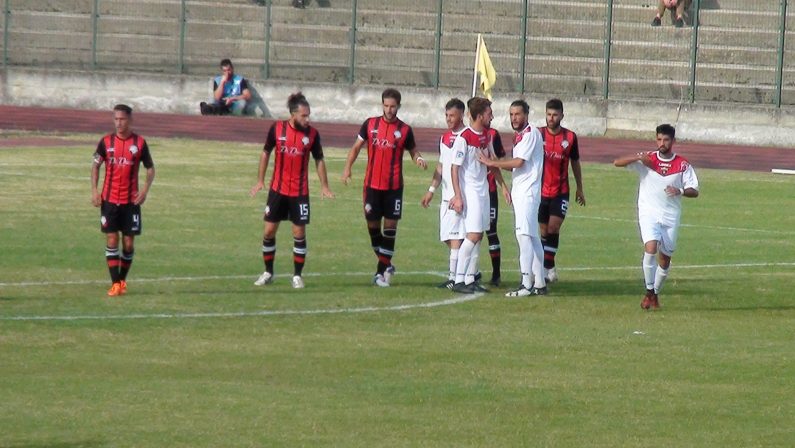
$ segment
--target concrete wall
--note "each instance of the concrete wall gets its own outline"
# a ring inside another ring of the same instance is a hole
[[[789,108],[776,109],[770,106],[751,106],[732,104],[685,104],[615,100],[586,100],[562,97],[565,107],[564,125],[584,136],[601,136],[614,133],[651,137],[654,128],[658,123],[668,122],[676,125],[679,140],[761,146],[795,147],[795,111]],[[115,104],[124,102],[141,111],[198,114],[198,103],[210,96],[209,79],[201,77],[158,75],[137,75],[9,68],[0,72],[0,103],[12,105],[93,109],[110,109]],[[353,87],[336,84],[302,84],[280,81],[253,82],[257,94],[256,115],[269,118],[285,118],[287,114],[285,102],[289,94],[300,89],[304,92],[312,105],[312,120],[327,122],[361,123],[367,117],[380,114],[380,86],[363,86]],[[404,103],[399,116],[414,126],[445,128],[443,109],[445,102],[455,95],[466,101],[470,93],[463,91],[401,88]],[[495,128],[510,131],[507,109],[515,97],[495,96]],[[531,107],[531,123],[543,125],[545,97],[527,97]]]

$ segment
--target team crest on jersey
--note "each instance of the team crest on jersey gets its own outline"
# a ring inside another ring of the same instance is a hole
[[[308,145],[309,141],[310,141],[309,137],[305,136],[302,138],[302,142],[304,145]]]
[[[460,157],[459,158],[464,156],[464,152],[462,151],[458,151],[456,155],[456,157]]]
[[[402,133],[398,130],[397,129],[394,133],[394,135],[396,139],[400,139],[402,137]]]
[[[561,146],[564,150],[568,148],[569,146],[569,142],[567,140],[563,140],[561,144]]]
[[[658,164],[659,171],[663,176],[667,175],[672,166],[671,163],[661,162]]]
[[[138,147],[135,145],[131,145],[129,150],[132,155],[135,155],[138,151]]]

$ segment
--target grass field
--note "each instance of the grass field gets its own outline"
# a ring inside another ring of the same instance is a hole
[[[161,139],[150,141],[158,175],[143,212],[144,234],[137,240],[128,296],[110,299],[104,295],[109,285],[97,210],[90,205],[89,170],[93,146],[0,149],[0,447],[28,447],[479,446],[727,446],[795,446],[795,198],[795,178],[758,173],[698,170],[703,196],[686,202],[678,251],[657,312],[642,312],[641,247],[635,221],[636,175],[607,165],[585,164],[586,208],[574,206],[565,224],[558,261],[561,279],[545,298],[505,299],[502,292],[518,283],[516,244],[511,231],[513,215],[503,203],[500,220],[505,287],[483,296],[464,298],[434,288],[446,269],[446,252],[437,239],[437,210],[418,206],[431,174],[406,165],[405,217],[399,227],[393,288],[379,290],[369,284],[375,265],[359,204],[364,158],[355,165],[355,187],[343,187],[339,181],[345,152],[326,150],[335,200],[319,200],[317,178],[312,168],[312,223],[309,227],[305,290],[290,289],[292,240],[286,227],[277,236],[276,283],[263,289],[251,285],[262,269],[260,249],[265,193],[251,200],[247,192],[255,180],[259,146]],[[481,265],[490,272],[485,248]]]

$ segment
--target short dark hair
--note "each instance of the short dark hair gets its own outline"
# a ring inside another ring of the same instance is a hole
[[[387,98],[391,98],[396,100],[397,104],[400,105],[401,103],[401,94],[397,89],[391,88],[386,88],[382,93],[382,102]]]
[[[465,109],[465,105],[462,100],[461,100],[457,98],[452,98],[452,99],[448,101],[445,107],[445,110],[449,110],[454,108],[458,109],[463,112]]]
[[[233,65],[231,59],[227,58],[223,59],[222,59],[220,63],[220,67],[224,67],[228,66],[229,67],[233,67]]]
[[[510,106],[511,108],[516,107],[521,107],[523,111],[525,114],[529,114],[529,107],[528,103],[524,100],[519,99],[521,100],[516,100],[512,102]]]
[[[114,106],[113,111],[121,111],[125,113],[127,114],[125,115],[131,116],[132,114],[132,108],[129,106],[125,104],[118,104]]]
[[[485,110],[491,106],[491,101],[485,98],[479,97],[472,97],[467,103],[470,115],[474,119],[487,111]]]
[[[672,139],[676,138],[675,137],[675,129],[672,125],[668,124],[662,124],[656,127],[656,134],[660,134],[668,136]]]
[[[289,95],[288,99],[287,104],[290,114],[296,112],[300,106],[304,106],[309,108],[309,104],[306,98],[301,91]]]
[[[554,98],[547,101],[546,105],[546,109],[550,109],[559,111],[563,114],[563,104],[561,100],[556,98]]]

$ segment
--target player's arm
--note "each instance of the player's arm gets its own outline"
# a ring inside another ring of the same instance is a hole
[[[479,156],[480,162],[489,167],[493,167],[499,169],[511,170],[523,166],[525,161],[523,159],[514,157],[510,159],[494,160],[489,158],[482,154]],[[494,170],[495,173],[499,173],[499,170]],[[497,175],[495,174],[495,180]]]
[[[406,139],[405,144],[405,148],[408,150],[413,161],[417,166],[423,169],[427,169],[428,164],[426,160],[422,156],[422,155],[416,147],[415,139],[414,138],[413,131],[410,127]]]
[[[577,203],[582,206],[586,206],[586,201],[584,195],[583,185],[582,180],[581,165],[579,160],[571,160],[572,171],[574,175],[576,186],[575,198]]]
[[[463,212],[464,202],[462,192],[460,188],[460,169],[464,162],[465,156],[467,149],[466,141],[459,136],[454,141],[452,149],[454,156],[451,169],[451,181],[454,194],[449,203],[449,207],[459,214]]]
[[[368,124],[370,120],[368,119],[363,122],[355,142],[351,148],[346,159],[346,162],[341,179],[344,184],[348,185],[352,176],[352,167],[358,156],[362,148],[367,142],[369,138],[369,129]]]
[[[91,188],[92,192],[91,197],[92,204],[98,208],[101,204],[101,196],[98,190],[99,168],[105,161],[106,152],[105,151],[104,138],[99,142],[93,158],[91,172]]]
[[[134,200],[134,204],[139,205],[143,204],[147,198],[148,192],[155,178],[155,167],[147,144],[144,141],[142,152],[141,161],[146,169],[146,178],[144,186],[139,190],[137,195]]]
[[[227,79],[226,75],[224,74],[221,78],[220,83],[216,84],[214,80],[214,90],[213,94],[216,101],[220,101],[222,98],[224,91],[224,84],[226,83]]]
[[[256,195],[256,193],[264,188],[265,178],[269,161],[270,154],[276,146],[275,128],[276,124],[271,126],[267,138],[260,157],[257,182],[250,190],[250,196],[252,197]]]
[[[319,135],[316,135],[313,145],[311,149],[311,153],[315,161],[316,169],[321,185],[321,198],[335,198],[334,194],[330,189],[328,180],[327,171]]]
[[[433,174],[431,183],[427,191],[424,195],[421,201],[421,205],[425,208],[429,207],[431,201],[434,193],[436,189],[441,184],[442,174],[442,163],[438,162]]]
[[[488,167],[489,171],[493,173],[496,183],[501,187],[501,191],[508,205],[512,204],[512,200],[510,190],[505,182],[500,169],[496,167]]]
[[[625,167],[635,162],[640,162],[644,165],[649,166],[650,162],[649,156],[647,152],[640,152],[633,155],[625,156],[614,160],[614,166],[619,167]]]
[[[692,167],[689,163],[683,174],[683,187],[681,188],[675,187],[671,185],[667,186],[665,190],[667,194],[671,197],[680,195],[685,197],[694,198],[699,196],[698,186],[699,186],[697,177]]]

